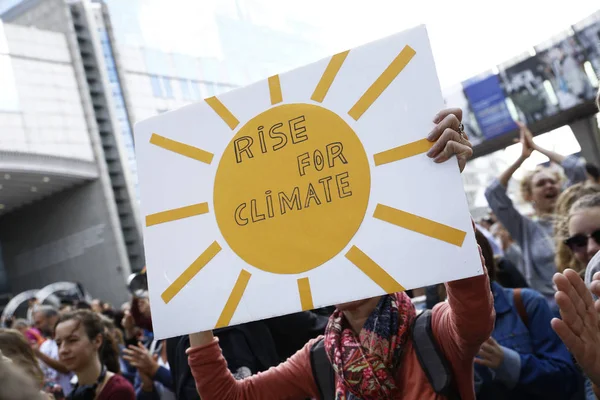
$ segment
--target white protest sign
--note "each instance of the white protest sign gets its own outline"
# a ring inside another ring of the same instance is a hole
[[[432,119],[444,105],[425,27],[418,27],[251,85],[138,123],[135,129],[142,212],[145,217],[144,237],[152,315],[156,337],[163,338],[271,317],[477,275],[483,273],[456,161],[436,164],[424,154],[432,145],[424,139],[434,126]]]

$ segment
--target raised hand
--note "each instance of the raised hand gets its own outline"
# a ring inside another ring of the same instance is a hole
[[[515,142],[521,143],[522,147],[522,158],[529,158],[535,149],[535,146],[533,140],[533,136],[531,132],[527,127],[527,126],[520,122],[516,122],[520,130],[520,135],[519,140],[515,139]]]
[[[124,354],[123,358],[127,361],[134,367],[138,369],[140,373],[142,373],[152,378],[156,373],[159,367],[157,362],[157,358],[150,354],[150,352],[140,343],[136,346],[131,345],[126,349],[124,349]]]
[[[596,385],[600,384],[600,331],[598,311],[600,307],[600,300],[594,304],[592,297],[584,282],[575,271],[568,269],[562,274],[558,273],[552,278],[558,289],[555,298],[560,310],[562,320],[556,318],[551,321],[552,327],[573,355],[585,373]],[[592,290],[600,292],[600,283],[595,279],[600,279],[600,275],[596,275],[594,279]]]

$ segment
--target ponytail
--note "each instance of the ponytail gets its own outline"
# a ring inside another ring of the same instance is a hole
[[[117,344],[117,339],[115,338],[113,333],[116,329],[114,323],[105,317],[101,317],[104,326],[103,337],[103,343],[99,351],[100,361],[106,366],[107,370],[116,374],[121,374],[119,356],[120,355],[119,348]]]

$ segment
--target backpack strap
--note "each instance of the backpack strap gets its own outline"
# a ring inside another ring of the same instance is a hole
[[[436,393],[445,397],[450,400],[461,399],[453,384],[453,380],[452,371],[449,364],[444,355],[441,351],[433,335],[432,326],[432,314],[431,310],[426,310],[419,315],[414,321],[412,329],[412,335],[413,345],[419,362],[429,382]]]
[[[310,359],[312,372],[319,391],[320,399],[325,400],[330,400],[335,398],[335,374],[325,350],[324,343],[324,339],[321,338],[312,345],[310,352]]]
[[[415,319],[412,328],[412,335],[413,345],[419,362],[429,382],[436,393],[445,397],[450,400],[459,400],[460,397],[454,386],[452,371],[449,364],[438,345],[433,335],[431,319],[431,310],[426,310]],[[324,400],[335,399],[335,374],[325,350],[323,337],[313,344],[310,351],[310,359],[312,372],[319,391],[320,398]]]
[[[522,297],[522,292],[520,288],[516,288],[518,289],[513,289],[513,298],[514,304],[520,318],[527,328],[529,328],[528,321],[528,316],[525,305],[524,305]]]

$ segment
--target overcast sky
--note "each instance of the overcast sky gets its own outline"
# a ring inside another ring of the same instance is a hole
[[[214,12],[235,15],[245,4],[252,12],[254,21],[273,27],[286,28],[286,17],[314,26],[319,32],[317,39],[325,55],[354,47],[420,24],[427,25],[442,89],[449,88],[472,76],[490,70],[496,65],[509,60],[564,31],[577,22],[600,10],[600,2],[596,0],[505,0],[492,2],[485,0],[421,0],[417,1],[389,0],[173,0],[127,0],[134,15],[128,16],[140,20],[141,29],[153,44],[163,44],[168,51],[193,48],[205,54],[218,55],[220,45],[214,18]],[[579,152],[579,147],[568,127],[561,131],[549,134],[540,139],[549,147],[560,146],[564,152]],[[519,150],[511,147],[505,152],[507,160],[515,157]],[[533,157],[531,163],[544,162],[543,158]],[[108,0],[109,4],[116,1],[123,8],[122,0]],[[256,43],[260,47],[266,44]],[[315,61],[307,58],[306,62]]]
[[[334,51],[349,48],[402,30],[423,23],[427,25],[442,87],[448,87],[510,59],[568,28],[573,24],[599,10],[600,4],[597,0],[571,0],[567,1],[549,0],[506,0],[493,2],[477,0],[432,1],[372,0],[327,0],[279,1],[263,0],[286,9],[323,30],[323,42]]]

